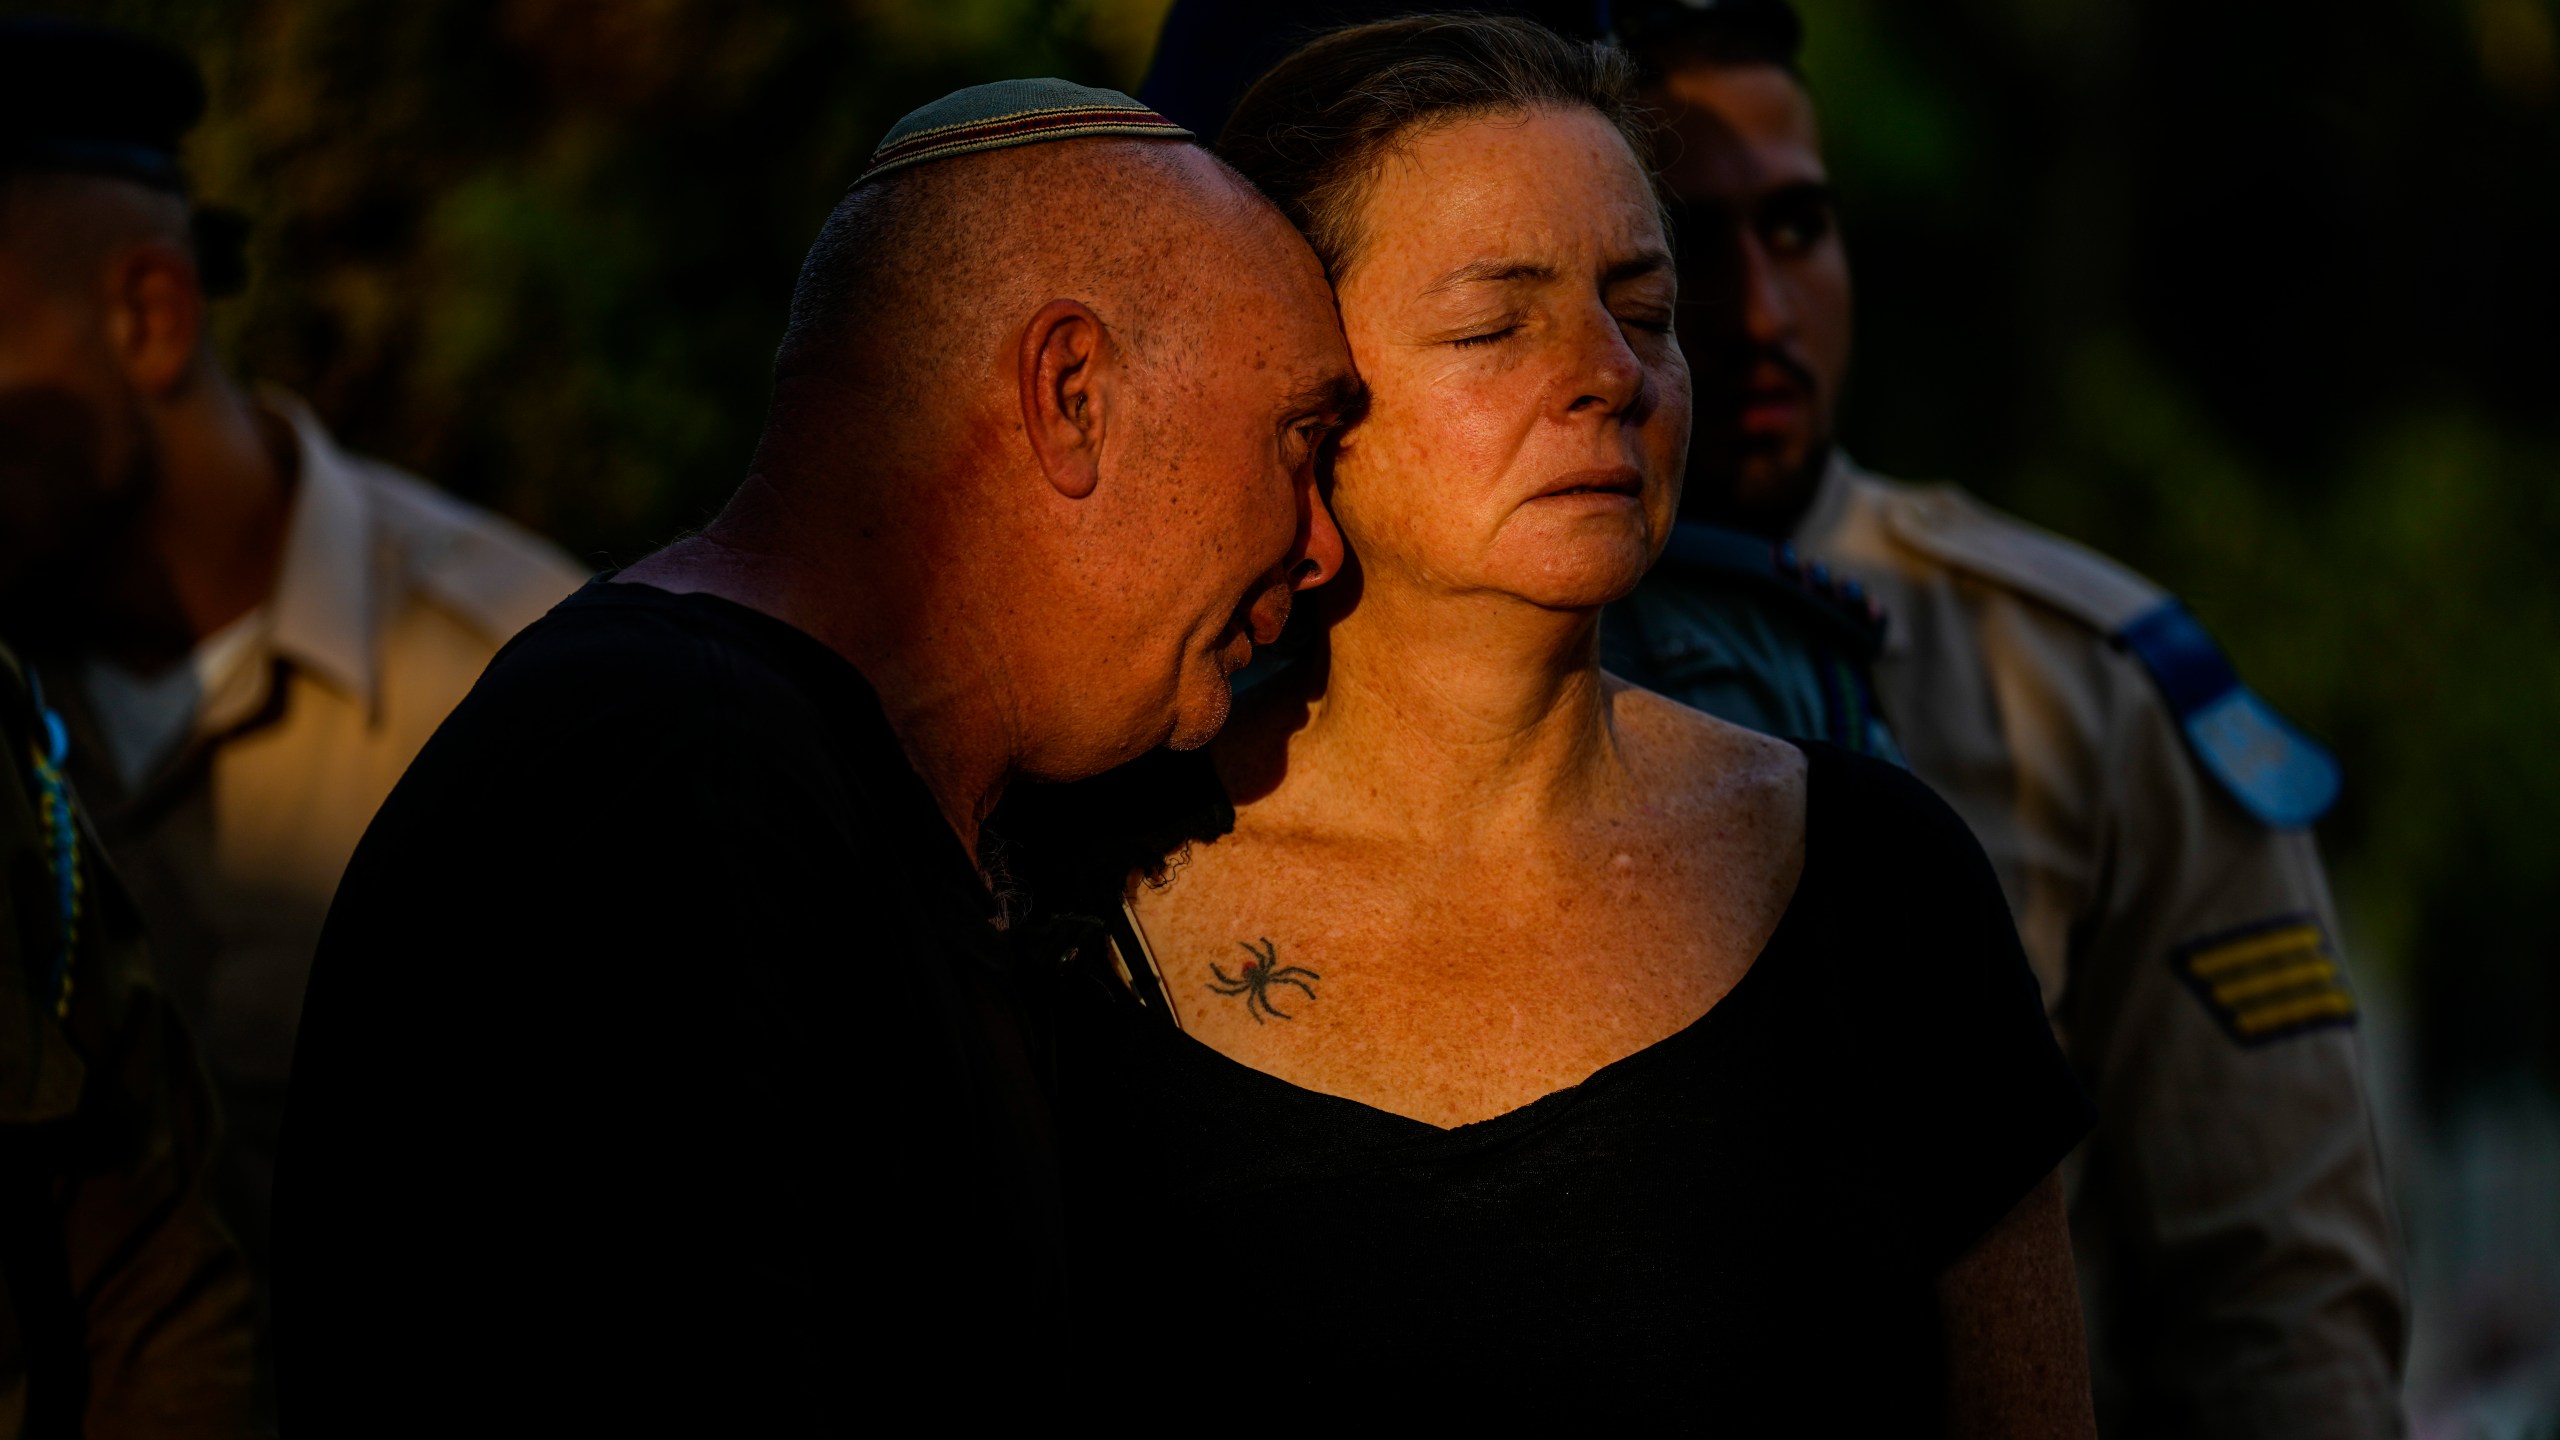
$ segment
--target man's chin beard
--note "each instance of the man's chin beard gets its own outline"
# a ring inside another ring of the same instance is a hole
[[[1692,469],[1682,495],[1682,518],[1781,540],[1791,535],[1811,505],[1830,462],[1833,447],[1826,441],[1809,446],[1803,460],[1782,468],[1773,457],[1753,456],[1723,471]]]

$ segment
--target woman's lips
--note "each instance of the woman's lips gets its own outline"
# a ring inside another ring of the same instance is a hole
[[[1566,500],[1570,502],[1632,502],[1644,496],[1644,478],[1631,466],[1618,466],[1618,469],[1587,469],[1551,479],[1531,500]]]
[[[1640,498],[1642,491],[1641,475],[1630,466],[1605,469],[1569,473],[1553,480],[1533,498],[1539,500],[1591,497]]]

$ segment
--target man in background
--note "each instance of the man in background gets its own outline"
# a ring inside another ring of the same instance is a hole
[[[227,1120],[216,1193],[263,1282],[273,1160],[306,976],[329,901],[358,837],[402,770],[506,639],[578,584],[583,573],[555,548],[386,466],[341,451],[307,408],[285,393],[244,389],[214,354],[207,296],[238,276],[237,239],[192,217],[177,151],[206,104],[200,76],[186,55],[120,31],[26,17],[0,23],[0,633],[30,660],[69,733],[68,769],[142,910],[164,987],[202,1048]]]
[[[2208,634],[2163,591],[2103,557],[1989,509],[1953,487],[1912,487],[1863,473],[1837,451],[1833,427],[1851,341],[1850,285],[1809,94],[1793,66],[1800,30],[1784,0],[1654,0],[1617,6],[1619,32],[1653,79],[1652,102],[1668,119],[1663,171],[1683,252],[1681,338],[1697,380],[1686,513],[1773,539],[1868,587],[1890,618],[1875,683],[1911,766],[1966,817],[1998,869],[2062,1042],[2097,1100],[2099,1127],[2066,1168],[2101,1430],[2111,1436],[2382,1436],[2399,1434],[2405,1296],[2330,897],[2310,830],[2337,790],[2334,763],[2238,681]],[[1690,603],[1682,575],[1658,569],[1624,608],[1653,617]],[[1687,698],[1666,664],[1630,676]]]

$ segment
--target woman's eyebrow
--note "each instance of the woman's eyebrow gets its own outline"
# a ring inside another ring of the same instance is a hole
[[[1604,287],[1655,274],[1672,272],[1676,267],[1673,256],[1666,250],[1648,249],[1612,265],[1604,273],[1602,279]]]
[[[1447,273],[1425,289],[1424,294],[1433,294],[1470,284],[1498,284],[1524,281],[1541,282],[1554,280],[1557,272],[1553,266],[1542,262],[1507,259],[1488,259],[1474,262]]]

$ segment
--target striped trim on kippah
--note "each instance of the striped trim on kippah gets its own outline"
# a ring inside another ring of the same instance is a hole
[[[881,143],[856,185],[901,168],[948,157],[1020,145],[1088,137],[1119,136],[1164,139],[1191,139],[1193,134],[1166,117],[1117,92],[1046,82],[1008,82],[966,90],[906,117]],[[1034,98],[1068,100],[1073,103],[1010,107],[993,114],[971,114],[971,101]],[[919,126],[918,122],[956,112],[964,118]]]

